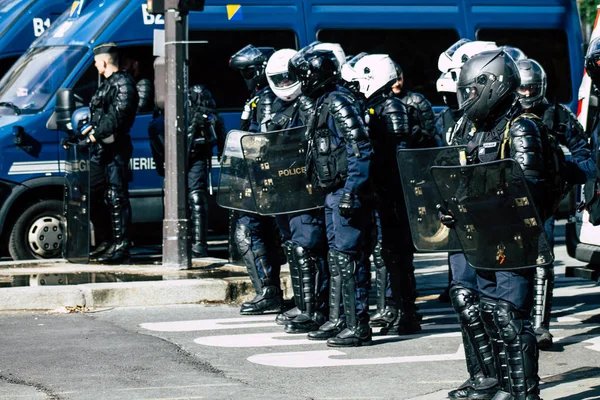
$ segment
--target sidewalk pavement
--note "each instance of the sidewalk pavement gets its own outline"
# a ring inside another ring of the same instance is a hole
[[[160,258],[154,265],[146,259],[144,264],[128,265],[72,264],[63,259],[51,260],[11,261],[0,262],[0,311],[21,310],[53,310],[63,308],[91,308],[194,304],[213,302],[226,303],[240,303],[251,299],[255,293],[244,267],[230,264],[225,259],[213,258],[193,259],[193,267],[188,270],[176,270],[165,268],[160,264]],[[286,265],[282,270],[281,278],[285,298],[291,298],[291,283],[289,277],[289,270]]]

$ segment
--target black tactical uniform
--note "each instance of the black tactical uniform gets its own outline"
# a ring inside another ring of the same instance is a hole
[[[468,279],[462,283],[463,271],[454,270],[454,283],[450,293],[453,306],[458,315],[464,340],[470,378],[456,391],[449,393],[449,398],[490,398],[499,383],[500,390],[493,399],[539,399],[538,357],[536,339],[529,319],[532,303],[533,269],[512,271],[477,271],[477,293]],[[491,51],[476,55],[466,62],[461,71],[458,83],[458,95],[459,103],[464,111],[463,122],[455,134],[456,144],[467,144],[467,163],[482,163],[510,157],[520,164],[540,214],[544,218],[552,214],[553,205],[558,203],[561,191],[552,178],[558,175],[557,166],[560,151],[547,134],[541,121],[528,115],[522,115],[514,93],[520,82],[519,73],[513,59],[502,51]]]
[[[396,158],[397,149],[418,147],[422,140],[411,128],[412,123],[405,105],[389,92],[371,97],[367,103],[365,117],[375,155],[372,165],[372,174],[377,196],[376,204],[378,229],[377,243],[373,253],[376,270],[377,296],[377,313],[372,317],[371,326],[384,326],[384,331],[401,334],[417,333],[421,330],[416,310],[415,282],[413,261],[414,250]],[[388,272],[391,292],[387,290]]]
[[[103,254],[98,257],[98,262],[119,262],[128,260],[130,243],[128,230],[131,222],[131,211],[128,192],[129,170],[129,161],[132,155],[133,149],[129,132],[134,122],[138,104],[138,94],[134,80],[129,74],[123,71],[117,71],[104,80],[92,98],[90,106],[92,133],[97,142],[91,145],[90,166],[92,193],[92,202],[100,201],[99,194],[104,191],[105,200],[110,210],[113,239],[113,244]],[[94,50],[96,55],[109,52],[114,54],[116,47],[108,46],[100,46]]]
[[[250,315],[273,311],[281,311],[283,300],[279,278],[282,261],[278,233],[274,218],[247,213],[235,213],[232,217],[233,225],[229,227],[234,234],[234,240],[246,266],[257,295],[249,302],[242,304],[240,314]],[[251,98],[247,101],[242,114],[240,125],[241,130],[252,132],[265,132],[267,123],[271,120],[273,111],[272,107],[276,97],[268,86],[264,71],[268,59],[274,52],[274,48],[259,48],[249,45],[232,55],[229,66],[241,73],[251,94]]]
[[[210,163],[215,145],[222,144],[225,133],[224,123],[218,114],[216,108],[216,104],[209,90],[201,84],[190,87],[188,105],[188,115],[189,119],[187,144],[188,156],[187,162],[188,176],[188,199],[190,210],[190,217],[192,228],[192,256],[197,257],[207,257],[208,201],[208,185],[210,169]]]
[[[296,54],[290,61],[289,67],[290,73],[302,82],[302,92],[316,102],[316,113],[304,122],[308,129],[309,141],[307,173],[313,184],[326,192],[325,207],[326,228],[329,245],[328,264],[336,266],[342,281],[342,296],[347,328],[327,341],[328,346],[360,346],[371,342],[372,331],[368,324],[368,310],[369,264],[367,256],[367,240],[371,226],[371,209],[365,202],[368,192],[368,185],[372,148],[360,112],[355,105],[356,100],[350,91],[336,85],[340,66],[333,52],[326,50],[317,50],[309,46]],[[331,272],[332,282],[337,274]]]
[[[138,113],[145,113],[152,112],[155,106],[154,101],[154,87],[151,81],[146,78],[142,78],[137,82],[136,86],[138,93],[139,98],[138,105]]]
[[[400,93],[394,94],[394,96],[400,99],[405,106],[406,106],[411,117],[417,123],[412,129],[420,128],[421,132],[419,135],[422,141],[419,145],[419,147],[436,147],[436,137],[435,114],[431,105],[431,104],[422,94],[408,90],[402,87]],[[403,72],[401,67],[396,63],[396,69],[400,77]]]

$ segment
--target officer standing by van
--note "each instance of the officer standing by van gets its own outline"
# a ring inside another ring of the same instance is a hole
[[[113,239],[112,245],[104,252],[98,256],[97,261],[101,263],[119,263],[128,262],[130,257],[129,251],[130,247],[129,229],[131,222],[131,209],[128,190],[129,172],[129,163],[133,150],[132,142],[129,133],[134,121],[138,105],[138,95],[135,82],[127,72],[119,70],[119,57],[117,47],[114,43],[106,43],[93,48],[95,65],[100,75],[105,78],[92,98],[90,106],[91,118],[91,126],[81,133],[87,136],[83,142],[91,147],[91,176],[105,177],[104,184],[98,182],[100,187],[104,186],[104,198],[109,208]],[[92,202],[102,200],[91,198]],[[101,169],[97,173],[92,169]]]
[[[242,304],[240,313],[244,315],[256,315],[268,312],[280,312],[283,306],[283,296],[280,286],[280,271],[282,260],[278,237],[279,233],[276,227],[274,218],[261,216],[248,213],[241,213],[235,225],[235,241],[238,249],[243,259],[256,292],[256,296],[250,301]],[[268,85],[265,73],[265,68],[269,59],[275,51],[274,48],[248,45],[233,55],[230,60],[230,67],[240,72],[245,81],[251,97],[246,103],[242,116],[240,126],[241,130],[252,132],[266,132],[266,124],[271,120],[274,102],[276,97]]]

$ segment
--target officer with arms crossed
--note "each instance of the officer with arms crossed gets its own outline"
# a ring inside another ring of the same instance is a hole
[[[310,46],[297,53],[290,61],[289,68],[292,76],[302,82],[302,93],[315,101],[316,111],[313,118],[309,117],[305,124],[308,128],[309,140],[307,174],[315,187],[319,187],[327,193],[325,203],[325,214],[327,237],[329,245],[328,263],[336,263],[342,278],[342,296],[347,328],[327,341],[328,346],[360,346],[371,342],[372,332],[368,322],[369,318],[368,309],[369,263],[365,261],[367,237],[371,230],[371,211],[365,203],[367,193],[372,150],[368,135],[359,111],[354,104],[356,100],[350,92],[338,85],[340,63],[333,52],[328,50],[318,50]]]
[[[548,133],[554,136],[558,143],[568,148],[571,154],[571,160],[565,163],[565,179],[570,185],[583,184],[595,174],[595,165],[591,157],[591,152],[583,128],[571,111],[559,104],[552,104],[545,98],[547,85],[547,79],[545,71],[539,63],[532,59],[522,59],[517,61],[522,85],[517,89],[521,105],[526,113],[531,113],[539,117],[547,128]],[[538,267],[535,272],[533,322],[539,348],[543,350],[548,349],[552,346],[552,336],[549,331],[549,327],[554,281],[554,272],[553,265]],[[554,246],[554,216],[550,216],[545,222],[544,227],[552,249]]]
[[[128,262],[130,245],[129,228],[131,221],[131,210],[128,191],[129,163],[133,149],[129,133],[134,121],[138,105],[138,95],[135,82],[131,76],[118,68],[119,62],[117,47],[114,43],[105,43],[93,49],[95,65],[100,75],[105,78],[92,98],[90,106],[91,125],[81,133],[86,136],[77,146],[90,146],[90,167],[91,203],[97,203],[105,200],[109,208],[113,238],[113,242],[96,260],[101,263],[117,263]],[[92,207],[92,216],[98,207]],[[96,217],[99,221],[102,217]]]
[[[235,241],[238,249],[243,259],[256,292],[256,296],[249,302],[242,304],[240,313],[244,315],[262,314],[266,312],[280,312],[283,305],[283,301],[279,277],[282,262],[278,244],[278,232],[273,218],[246,213],[241,213],[235,227]],[[256,48],[252,45],[248,45],[233,55],[230,60],[230,67],[241,72],[251,96],[247,102],[242,113],[240,129],[251,132],[265,132],[267,122],[271,120],[273,103],[277,97],[268,86],[265,74],[265,68],[269,59],[275,50],[269,47]]]

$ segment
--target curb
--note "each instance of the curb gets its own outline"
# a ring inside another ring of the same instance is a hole
[[[73,308],[82,307],[89,308],[151,306],[185,304],[195,304],[207,302],[226,303],[239,303],[250,300],[254,295],[254,289],[249,279],[205,279],[184,279],[160,281],[101,283],[74,285],[4,288],[0,289],[0,311],[39,310],[53,310],[59,308]],[[291,282],[288,277],[282,277],[282,282],[284,297],[291,292]]]
[[[207,303],[205,302],[237,304],[250,300],[254,297],[255,291],[246,273],[246,268],[230,264],[227,260],[211,258],[193,260],[193,268],[188,270],[174,270],[158,265],[128,265],[112,266],[93,264],[70,264],[64,260],[45,260],[41,262],[37,260],[0,263],[0,276],[9,281],[18,277],[27,277],[30,286],[0,287],[0,311],[37,310],[54,310],[62,308],[82,308],[127,307]],[[125,275],[130,274],[144,277],[137,281],[89,283],[80,279],[79,284],[61,284],[70,280],[65,276],[101,275],[103,274]],[[283,293],[285,298],[291,297],[291,283],[286,267],[281,276]]]

